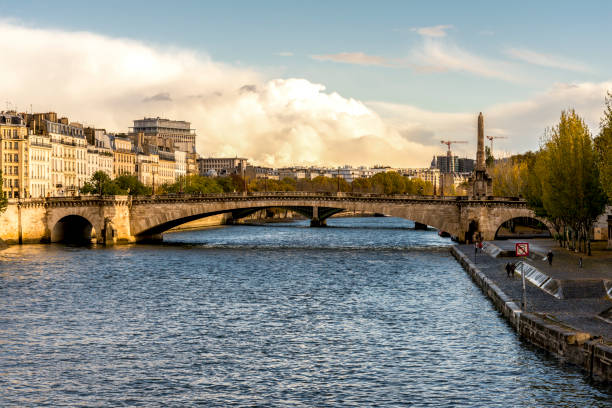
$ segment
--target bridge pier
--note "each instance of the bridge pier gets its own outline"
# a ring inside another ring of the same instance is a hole
[[[137,238],[137,242],[140,243],[159,243],[163,241],[163,234],[159,233],[161,234],[155,234],[139,235]]]
[[[325,219],[321,220],[318,218],[312,218],[310,222],[310,227],[325,227],[327,226],[326,221]]]
[[[310,224],[310,227],[325,227],[326,223],[325,219],[321,219],[319,216],[319,207],[313,205],[312,210],[312,216]]]

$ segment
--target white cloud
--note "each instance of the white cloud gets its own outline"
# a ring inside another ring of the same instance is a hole
[[[283,51],[284,52],[280,52],[276,53],[276,55],[286,57],[290,57],[294,55],[294,53],[293,52]]]
[[[411,31],[415,31],[420,35],[426,37],[444,37],[448,34],[446,31],[453,28],[453,25],[435,25],[437,26],[420,27],[412,28]]]
[[[395,166],[428,166],[431,156],[445,151],[438,141],[449,138],[469,140],[470,144],[457,146],[458,151],[474,156],[477,112],[433,112],[413,106],[376,102],[366,103],[325,90],[325,86],[302,79],[265,79],[257,72],[215,62],[205,55],[182,49],[157,48],[130,40],[111,38],[89,33],[25,28],[14,23],[0,22],[0,53],[11,58],[3,58],[0,68],[3,99],[24,108],[32,104],[35,111],[53,110],[74,120],[116,131],[126,131],[134,119],[146,116],[160,116],[191,121],[198,134],[198,151],[204,155],[239,155],[248,157],[258,164],[277,166],[293,164],[368,164],[383,163]],[[486,134],[509,136],[496,142],[496,148],[516,152],[536,148],[545,128],[555,124],[562,109],[574,107],[595,131],[602,113],[605,91],[612,88],[612,82],[594,83],[560,84],[527,100],[484,107]],[[421,63],[430,63],[449,70],[462,70],[498,78],[496,61],[488,61],[446,45],[427,45]],[[466,65],[470,62],[483,65],[475,71]]]
[[[23,108],[32,104],[35,111],[53,110],[76,121],[110,130],[127,131],[133,120],[145,116],[160,116],[191,121],[198,134],[197,147],[202,155],[243,155],[260,164],[279,166],[293,164],[366,164],[383,163],[399,166],[414,165],[433,152],[433,148],[405,139],[362,102],[325,91],[325,87],[302,79],[263,79],[259,73],[246,69],[239,69],[213,61],[208,56],[182,49],[158,48],[134,41],[80,32],[27,28],[14,23],[0,22],[0,54],[7,56],[0,65],[3,98]]]
[[[528,150],[537,150],[545,129],[558,123],[561,110],[573,108],[584,118],[592,133],[597,134],[599,127],[599,120],[603,113],[603,105],[606,92],[612,89],[612,81],[597,83],[557,84],[549,89],[523,101],[499,104],[482,108],[485,119],[485,134],[505,136],[509,138],[496,140],[494,147],[496,152],[519,153]],[[470,144],[452,146],[459,152],[474,156],[477,119],[478,112],[461,113],[435,112],[420,109],[416,107],[382,102],[368,102],[368,106],[379,113],[388,124],[398,129],[404,129],[410,134],[427,134],[434,144],[447,137],[456,140],[466,140]],[[420,142],[426,143],[425,139]]]
[[[568,60],[561,57],[549,54],[540,53],[527,49],[521,49],[513,48],[507,50],[506,54],[513,58],[535,65],[560,69],[565,70],[581,72],[591,72],[590,68],[584,64],[580,62]]]
[[[331,61],[335,62],[359,65],[372,66],[370,65],[383,66],[387,66],[388,64],[387,60],[382,57],[373,55],[369,55],[362,52],[342,52],[335,54],[313,55],[312,54],[311,58],[321,61]]]
[[[424,39],[422,46],[415,48],[412,52],[411,59],[416,66],[418,70],[427,72],[454,71],[465,72],[481,76],[515,82],[521,81],[525,76],[519,74],[519,68],[508,62],[491,59],[479,56],[469,52],[453,44],[434,39]]]

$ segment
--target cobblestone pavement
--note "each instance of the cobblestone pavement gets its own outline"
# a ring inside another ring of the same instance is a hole
[[[558,299],[527,282],[527,311],[534,313],[546,314],[548,318],[579,331],[584,331],[596,336],[604,336],[606,343],[612,343],[612,325],[596,316],[612,307],[612,301],[604,297],[594,298],[584,298]],[[518,275],[512,278],[506,276],[505,266],[507,262],[516,262],[519,258],[500,257],[494,258],[485,253],[479,253],[475,257],[473,245],[459,245],[458,248],[475,263],[477,267],[518,305],[522,304],[522,281]],[[599,268],[589,271],[587,265],[583,263],[583,270],[578,273],[573,270],[573,265],[564,265],[567,257],[560,254],[554,258],[552,268],[545,261],[529,259],[526,261],[548,275],[560,279],[570,279],[581,281],[596,279],[606,279],[611,273],[605,268]],[[501,241],[494,241],[495,245]]]

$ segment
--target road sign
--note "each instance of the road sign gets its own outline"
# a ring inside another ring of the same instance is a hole
[[[515,246],[515,254],[518,258],[519,257],[529,256],[529,243],[516,243]]]

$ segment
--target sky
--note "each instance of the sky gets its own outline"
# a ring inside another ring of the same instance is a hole
[[[216,2],[194,1],[159,2],[151,1],[0,1],[0,56],[0,107],[57,112],[76,121],[112,131],[127,131],[133,119],[151,115],[191,121],[198,134],[197,149],[202,156],[243,156],[260,165],[389,165],[397,167],[427,167],[434,154],[444,154],[446,147],[440,140],[468,141],[451,147],[460,156],[475,157],[477,114],[482,111],[485,118],[485,134],[500,137],[494,141],[494,153],[499,156],[537,149],[547,128],[555,125],[563,109],[575,108],[596,135],[606,93],[612,86],[611,63],[612,3],[603,1],[541,1],[535,2],[417,1],[234,1]]]

